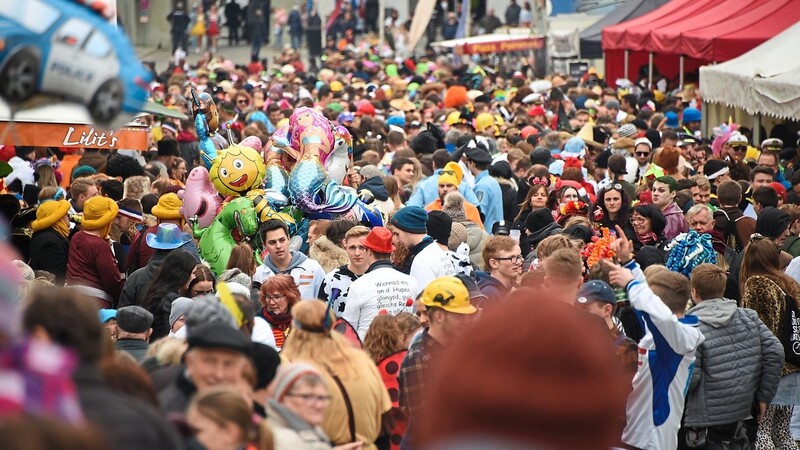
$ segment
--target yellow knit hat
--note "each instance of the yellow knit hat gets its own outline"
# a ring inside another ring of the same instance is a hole
[[[117,215],[119,210],[118,205],[114,201],[106,197],[96,196],[91,198],[84,203],[83,213],[84,213],[81,223],[81,227],[85,230],[97,230],[109,226]]]
[[[446,169],[439,174],[438,180],[438,184],[449,184],[458,187],[459,183],[458,178],[455,171]]]
[[[454,184],[455,186],[459,186],[463,178],[463,172],[461,168],[458,163],[450,161],[446,164],[443,171],[453,171],[456,181]]]
[[[161,220],[174,220],[181,219],[180,209],[182,202],[176,193],[167,193],[160,197],[157,205],[152,208],[152,214]]]
[[[50,201],[46,201],[37,208],[36,219],[31,224],[31,229],[34,231],[40,231],[51,227],[63,218],[69,211],[71,205],[67,200]]]

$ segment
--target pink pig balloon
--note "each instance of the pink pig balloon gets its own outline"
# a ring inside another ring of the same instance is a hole
[[[256,136],[249,136],[241,141],[239,144],[245,146],[249,147],[255,150],[260,153],[264,152],[261,140]]]
[[[203,228],[209,227],[214,220],[222,204],[222,199],[210,181],[208,171],[203,166],[197,166],[188,175],[185,185],[185,189],[179,191],[178,195],[183,201],[179,211],[180,213],[187,221],[194,216],[198,216],[198,225]]]

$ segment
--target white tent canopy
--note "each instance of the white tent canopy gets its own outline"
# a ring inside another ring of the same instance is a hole
[[[742,109],[748,113],[795,119],[800,117],[800,61],[795,57],[800,37],[800,23],[792,26],[763,44],[736,58],[717,65],[700,67],[700,84],[704,102],[717,103]]]

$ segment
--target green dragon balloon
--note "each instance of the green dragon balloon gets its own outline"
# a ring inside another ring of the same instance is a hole
[[[236,233],[239,240],[255,236],[259,229],[259,218],[252,201],[244,197],[239,197],[226,204],[209,227],[201,229],[195,220],[192,221],[192,230],[195,238],[199,239],[198,245],[201,258],[207,262],[215,275],[220,275],[226,268],[232,249],[238,244],[232,233]]]

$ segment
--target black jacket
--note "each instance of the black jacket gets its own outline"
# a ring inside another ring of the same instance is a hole
[[[77,369],[73,375],[80,404],[87,422],[103,434],[110,444],[109,449],[126,450],[181,449],[184,445],[158,410],[144,401],[115,390],[107,386],[98,367],[84,366]]]
[[[117,308],[133,305],[142,306],[142,301],[148,287],[153,280],[163,261],[170,251],[157,250],[152,257],[146,266],[136,270],[128,277],[125,283],[118,303]]]
[[[58,284],[62,284],[66,276],[69,245],[68,240],[51,228],[48,228],[34,233],[30,243],[30,265],[33,270],[43,270],[52,273],[56,278]]]

